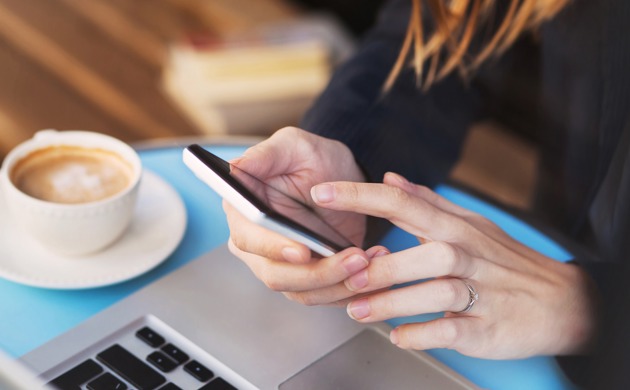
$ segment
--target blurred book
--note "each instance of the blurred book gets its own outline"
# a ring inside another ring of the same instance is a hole
[[[332,69],[349,56],[355,48],[350,37],[334,19],[319,15],[267,26],[235,36],[219,38],[207,35],[192,35],[171,45],[162,80],[164,89],[171,98],[181,109],[205,134],[268,134],[279,128],[290,125],[296,125],[308,107],[328,83]]]

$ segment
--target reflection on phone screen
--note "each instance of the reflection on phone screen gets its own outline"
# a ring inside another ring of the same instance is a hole
[[[267,184],[250,174],[226,162],[225,168],[230,176],[250,192],[253,199],[248,199],[271,218],[275,218],[284,224],[308,234],[314,237],[338,251],[355,245],[324,220],[315,207],[309,205]]]

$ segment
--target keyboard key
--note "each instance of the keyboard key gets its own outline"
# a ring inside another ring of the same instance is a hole
[[[233,386],[220,377],[218,377],[201,387],[199,390],[238,390]]]
[[[93,360],[89,359],[56,378],[52,380],[49,384],[58,389],[63,390],[76,390],[80,389],[80,386],[99,375],[104,371],[102,367]]]
[[[178,364],[174,361],[161,352],[156,351],[147,356],[147,361],[151,363],[161,371],[164,372],[169,372],[176,368]]]
[[[213,372],[195,360],[188,362],[184,367],[184,370],[201,382],[205,382],[209,380],[214,376]]]
[[[166,379],[160,374],[135,356],[119,345],[116,344],[97,355],[97,359],[123,378],[133,386],[141,390],[152,390],[165,383]]]
[[[164,344],[165,340],[163,337],[148,327],[145,327],[136,332],[136,336],[153,348],[157,348]]]
[[[88,383],[87,388],[89,390],[124,390],[128,389],[127,385],[126,385],[116,377],[109,373],[105,373],[96,379]]]
[[[159,389],[160,390],[183,390],[178,386],[172,383],[169,383]]]
[[[171,358],[180,364],[182,364],[189,360],[189,356],[187,354],[183,352],[177,347],[170,343],[161,348],[161,350]]]

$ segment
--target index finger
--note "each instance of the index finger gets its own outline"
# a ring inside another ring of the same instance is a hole
[[[304,263],[310,261],[311,257],[311,252],[306,246],[289,239],[277,233],[262,227],[252,222],[241,214],[227,202],[223,200],[223,207],[226,214],[232,240],[234,245],[242,251],[275,260],[282,260],[294,263]]]
[[[303,292],[315,290],[332,287],[336,285],[345,291],[345,295],[335,300],[342,299],[354,294],[344,288],[342,281],[351,275],[368,266],[369,262],[367,254],[358,248],[349,248],[332,256],[304,264],[293,264],[282,261],[276,261],[249,253],[239,253],[239,249],[233,247],[233,242],[229,241],[230,251],[243,260],[253,273],[269,288],[275,291],[288,292]]]
[[[385,184],[373,183],[331,182],[317,185],[311,189],[311,196],[317,205],[330,209],[354,212],[387,219],[402,229],[415,235],[428,238],[432,240],[448,241],[461,237],[466,226],[459,218],[438,208],[421,198],[409,193],[398,187]]]

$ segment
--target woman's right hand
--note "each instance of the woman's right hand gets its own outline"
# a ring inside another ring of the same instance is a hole
[[[246,263],[259,279],[272,289],[283,292],[291,299],[308,304],[331,303],[354,295],[343,285],[343,280],[367,266],[369,258],[379,252],[379,248],[365,252],[357,248],[350,248],[326,259],[314,259],[307,247],[249,221],[228,204],[224,202],[230,233],[229,249],[238,257]],[[233,165],[249,173],[275,188],[311,206],[316,207],[310,195],[311,188],[318,183],[338,180],[359,182],[365,179],[350,150],[342,143],[315,135],[294,127],[287,127],[278,131],[268,139],[248,149],[241,158],[230,161]],[[327,222],[356,245],[360,245],[364,237],[366,220],[365,216],[352,213],[321,209],[322,215]],[[273,202],[272,194],[267,200]]]

